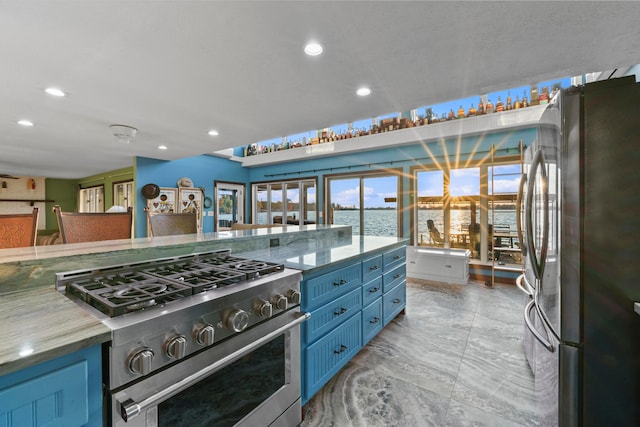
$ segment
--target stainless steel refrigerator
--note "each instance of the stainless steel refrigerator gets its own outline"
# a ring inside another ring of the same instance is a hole
[[[640,315],[634,312],[634,301],[640,301],[640,143],[640,87],[633,76],[563,89],[541,116],[535,141],[525,152],[525,168],[519,196],[522,205],[520,221],[524,256],[524,273],[518,280],[519,286],[529,294],[525,308],[527,358],[534,374],[540,426],[640,426]]]

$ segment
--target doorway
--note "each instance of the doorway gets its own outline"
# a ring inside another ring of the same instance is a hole
[[[232,225],[236,223],[240,224],[244,223],[244,207],[245,185],[243,184],[214,181],[214,189],[216,204],[215,215],[216,231],[230,230]]]

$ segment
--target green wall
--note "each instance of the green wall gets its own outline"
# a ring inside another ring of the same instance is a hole
[[[79,189],[102,185],[104,186],[104,200],[105,210],[109,208],[112,204],[113,196],[113,184],[117,182],[134,180],[134,171],[133,166],[126,168],[120,169],[80,179],[61,179],[47,178],[45,181],[46,190],[45,191],[46,199],[54,201],[45,204],[46,218],[46,231],[58,231],[57,220],[52,209],[54,205],[59,204],[63,211],[69,211],[76,212],[78,208],[77,203]]]

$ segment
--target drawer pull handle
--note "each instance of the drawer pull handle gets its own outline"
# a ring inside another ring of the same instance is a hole
[[[379,266],[378,268],[378,265],[374,265],[370,267],[369,270],[369,271],[373,271],[378,270]]]
[[[348,282],[347,281],[343,279],[341,279],[337,282],[334,282],[333,285],[335,286],[339,286],[343,285]]]
[[[400,259],[400,255],[396,255],[392,258],[395,260]]]
[[[347,348],[347,346],[343,345],[341,345],[339,350],[334,350],[335,355],[336,354],[340,354],[344,352]]]
[[[369,291],[370,293],[374,293],[378,292],[379,288],[375,287],[373,289],[372,287]]]
[[[446,268],[452,268],[452,265],[445,265]]]
[[[402,300],[398,298],[397,298],[393,300],[393,303],[396,304],[400,303]]]
[[[400,275],[402,274],[396,274],[395,276],[394,274],[394,279],[396,279],[402,276]]]
[[[380,319],[378,317],[374,317],[374,319],[373,317],[371,321],[370,319],[370,323],[372,324],[375,324],[379,322]]]
[[[344,314],[346,311],[347,313],[347,308],[341,307],[339,311],[335,312],[334,313],[335,316],[338,316]]]

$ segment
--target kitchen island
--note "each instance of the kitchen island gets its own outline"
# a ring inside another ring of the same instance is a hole
[[[382,259],[382,253],[391,249],[404,251],[406,238],[352,236],[350,227],[336,226],[306,225],[183,236],[165,237],[4,250],[0,270],[0,324],[5,332],[0,340],[0,393],[13,390],[18,383],[46,377],[48,366],[57,371],[66,366],[67,358],[82,355],[81,361],[73,361],[74,366],[99,376],[100,345],[110,340],[110,330],[99,321],[55,289],[55,273],[90,268],[98,268],[159,258],[166,258],[221,249],[231,249],[234,254],[283,263],[286,267],[300,269],[306,279],[331,273],[352,265],[360,272],[362,258],[374,253]],[[99,380],[85,378],[93,384],[93,394],[100,395]],[[301,308],[306,309],[304,291]],[[92,407],[98,406],[94,395]],[[358,347],[363,344],[358,338]],[[362,284],[358,279],[357,286]]]
[[[326,247],[352,244],[351,227],[337,226],[308,225],[202,234],[132,239],[1,250],[0,273],[0,326],[3,332],[0,342],[0,375],[5,375],[43,361],[58,357],[109,340],[109,330],[98,321],[55,289],[55,273],[85,269],[91,267],[103,267],[221,249],[231,249],[233,253],[265,250],[271,245],[293,246],[290,242],[310,242],[320,239]]]

